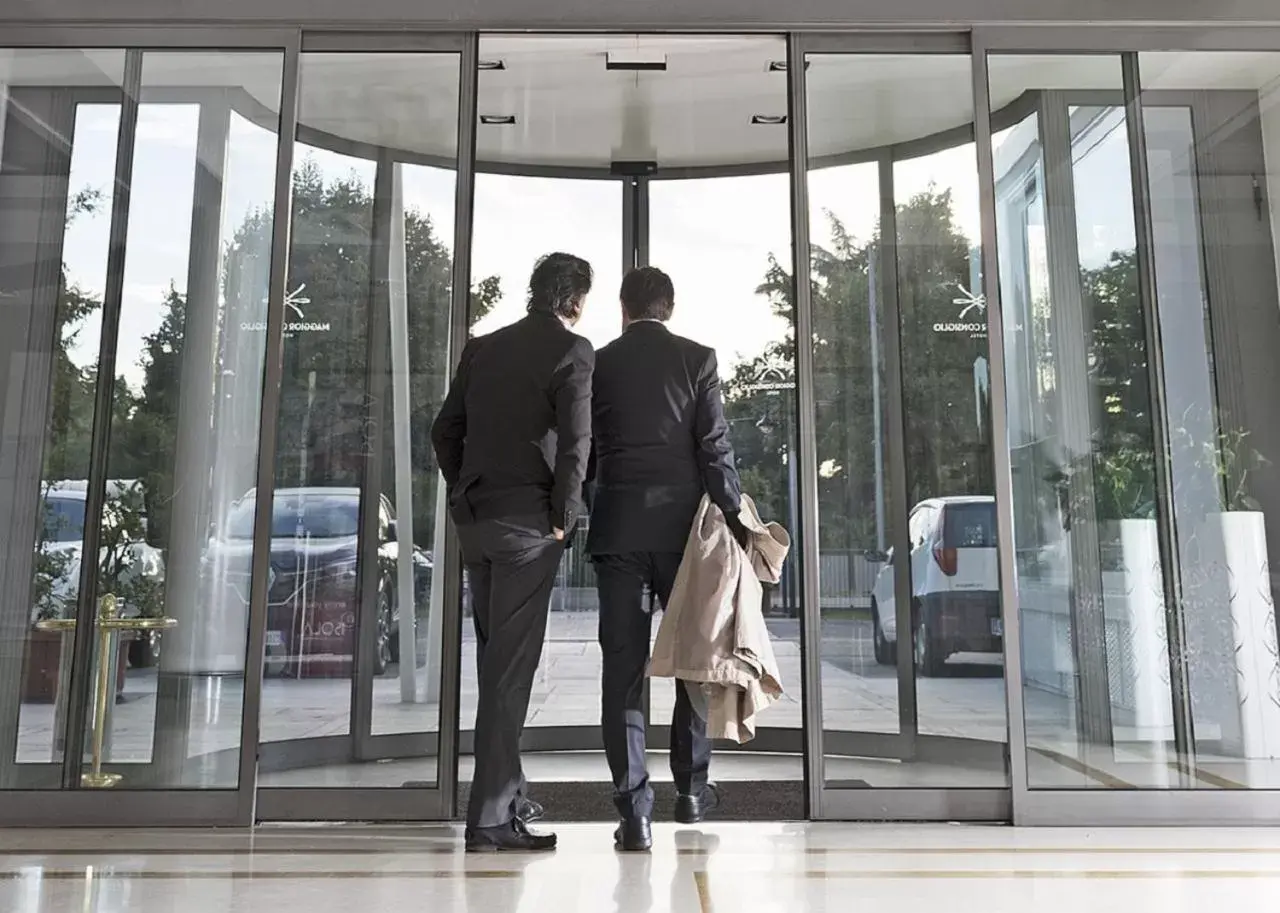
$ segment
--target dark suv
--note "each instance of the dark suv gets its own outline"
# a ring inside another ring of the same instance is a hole
[[[312,487],[276,490],[273,509],[266,642],[267,673],[300,677],[350,674],[360,601],[357,589],[360,493],[356,488]],[[249,491],[232,506],[224,528],[212,538],[203,560],[202,579],[209,594],[239,600],[241,610],[248,603],[256,493]],[[395,516],[388,498],[380,497],[378,531],[378,581],[375,607],[377,631],[373,673],[379,676],[400,659],[399,616],[402,602],[397,591],[397,561],[399,553]],[[432,561],[428,553],[415,546],[412,557],[415,597],[410,605],[425,610],[431,586]]]

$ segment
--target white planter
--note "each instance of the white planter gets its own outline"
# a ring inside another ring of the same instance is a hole
[[[1121,548],[1121,568],[1116,571],[1103,571],[1104,610],[1108,620],[1108,628],[1116,631],[1118,640],[1126,645],[1131,654],[1131,663],[1120,662],[1118,657],[1108,657],[1110,675],[1114,677],[1127,667],[1132,677],[1128,683],[1113,682],[1112,694],[1129,691],[1133,705],[1132,729],[1124,734],[1126,740],[1162,742],[1172,738],[1173,728],[1172,701],[1161,566],[1156,522],[1150,519],[1128,519],[1118,521],[1118,536]]]
[[[1238,511],[1210,516],[1209,522],[1219,524],[1224,553],[1221,557],[1228,582],[1237,681],[1243,757],[1247,759],[1280,759],[1280,653],[1278,649],[1265,528],[1265,515],[1261,512]]]

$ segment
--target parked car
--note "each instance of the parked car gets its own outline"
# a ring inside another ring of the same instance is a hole
[[[271,534],[266,643],[267,671],[280,675],[345,674],[354,655],[360,595],[357,591],[359,540],[360,492],[358,488],[308,487],[276,490],[274,500]],[[241,611],[248,603],[253,544],[256,496],[252,489],[232,505],[223,528],[214,532],[202,560],[202,586],[213,600],[238,599]],[[399,618],[402,602],[398,593],[397,572],[399,549],[395,516],[389,499],[379,498],[376,628],[373,674],[380,675],[400,659]],[[429,553],[415,546],[412,556],[416,598],[408,604],[424,607],[430,591],[432,563]]]
[[[919,503],[911,511],[908,528],[911,545],[910,562],[913,598],[911,614],[915,667],[927,677],[944,674],[948,658],[958,653],[1002,653],[1003,635],[999,595],[995,503],[991,496],[936,498]],[[877,661],[885,666],[895,664],[898,634],[895,609],[894,567],[897,559],[891,551],[874,584],[872,602],[874,650]]]
[[[163,597],[164,563],[162,552],[146,543],[146,518],[142,510],[143,499],[140,483],[132,480],[108,480],[102,526],[99,565],[100,592],[112,592],[122,600],[122,612],[127,617],[158,614]],[[81,479],[49,483],[44,495],[41,550],[54,558],[42,606],[36,606],[36,614],[64,614],[78,595],[86,515],[87,483]],[[136,667],[153,665],[157,656],[159,635],[134,638],[128,648],[129,664]]]

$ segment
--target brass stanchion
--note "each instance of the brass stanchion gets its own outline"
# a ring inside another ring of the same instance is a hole
[[[111,788],[122,780],[121,774],[102,771],[102,764],[108,702],[114,694],[111,659],[115,650],[118,633],[122,631],[150,632],[169,629],[177,626],[177,620],[172,618],[119,618],[117,599],[113,594],[105,594],[99,602],[98,629],[98,667],[95,686],[95,708],[91,771],[82,774],[82,785],[89,788]],[[63,633],[75,631],[76,619],[49,619],[37,622],[36,629]]]

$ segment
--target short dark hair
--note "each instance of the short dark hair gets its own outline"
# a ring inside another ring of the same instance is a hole
[[[667,322],[671,317],[674,309],[674,289],[672,281],[668,275],[656,267],[649,266],[633,269],[623,279],[620,292],[621,302],[629,318],[633,320],[654,319]]]
[[[586,296],[592,287],[593,271],[587,260],[565,253],[556,252],[546,255],[537,262],[530,278],[528,292],[528,311],[550,313],[565,319],[576,320],[581,314]]]

